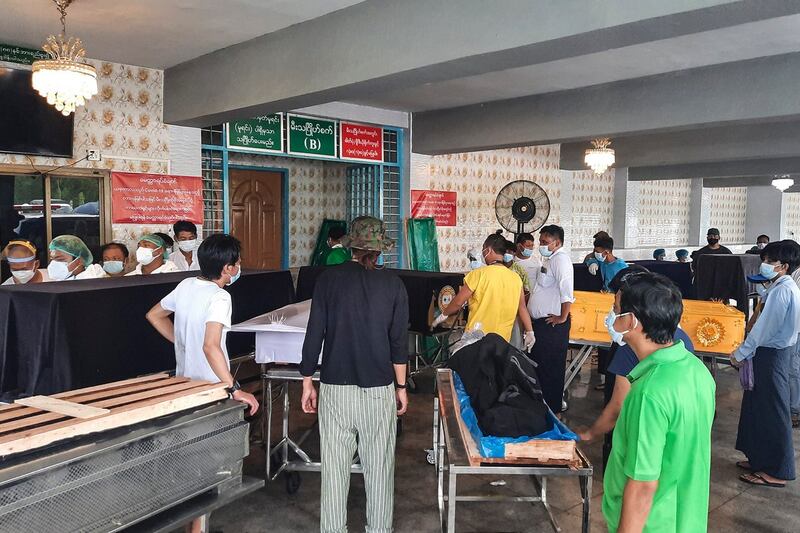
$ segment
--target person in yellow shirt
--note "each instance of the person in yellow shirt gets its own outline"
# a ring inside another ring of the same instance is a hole
[[[506,240],[502,235],[492,234],[483,242],[482,255],[486,265],[471,271],[464,277],[464,284],[452,301],[434,322],[433,327],[446,320],[449,316],[458,312],[466,302],[469,309],[468,330],[479,328],[486,334],[495,333],[510,342],[514,324],[518,316],[524,328],[524,347],[529,351],[535,342],[530,316],[527,310],[521,279],[519,275],[505,266],[502,259],[506,251]]]

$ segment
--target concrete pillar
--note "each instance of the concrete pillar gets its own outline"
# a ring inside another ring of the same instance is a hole
[[[785,238],[784,207],[784,194],[773,186],[752,186],[747,188],[747,201],[745,231],[747,243],[755,243],[757,236],[761,234],[767,234],[773,241]]]
[[[639,196],[640,183],[628,181],[628,168],[616,168],[615,173],[613,218],[612,223],[612,235],[615,239],[615,248],[637,248],[639,243],[638,236]]]
[[[703,178],[694,178],[691,185],[690,200],[689,240],[688,245],[693,246],[706,245],[705,237],[708,229],[710,218],[710,192],[704,192],[703,182]]]

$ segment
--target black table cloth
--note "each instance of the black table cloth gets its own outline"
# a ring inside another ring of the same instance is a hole
[[[0,291],[0,399],[6,400],[36,394],[50,394],[175,368],[174,347],[154,330],[145,317],[146,312],[182,280],[197,273],[178,273],[93,280],[86,280],[3,287]],[[239,280],[228,288],[233,300],[232,321],[236,323],[294,302],[294,291],[290,272],[245,271]],[[228,335],[229,355],[234,356],[252,351],[255,342],[252,334]]]
[[[723,299],[721,300],[735,299],[737,303],[737,308],[749,317],[749,306],[748,295],[755,292],[755,287],[747,281],[746,276],[757,274],[761,263],[759,255],[741,254],[739,255],[701,255],[694,266],[695,272],[695,287],[698,300]]]
[[[406,288],[408,294],[409,308],[410,331],[423,334],[429,334],[428,312],[432,297],[438,294],[443,287],[448,285],[454,288],[457,293],[463,282],[464,274],[388,269],[399,276]],[[297,301],[312,299],[314,286],[319,275],[327,268],[336,268],[332,267],[320,266],[316,267],[302,267],[299,272],[297,282]]]
[[[692,282],[692,275],[690,263],[683,263],[667,261],[643,260],[640,261],[625,261],[629,264],[637,264],[642,266],[653,272],[661,274],[673,281],[681,291],[683,298],[692,299],[696,296]],[[586,265],[582,263],[573,264],[574,274],[574,290],[599,292],[602,288],[602,279],[600,273],[596,275],[590,274]]]

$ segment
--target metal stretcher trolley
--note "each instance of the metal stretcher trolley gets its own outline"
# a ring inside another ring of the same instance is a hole
[[[457,502],[494,501],[529,502],[542,502],[555,531],[561,531],[554,517],[547,498],[547,477],[578,477],[583,508],[582,531],[588,533],[590,526],[590,508],[593,468],[587,458],[576,448],[572,459],[565,461],[556,459],[538,463],[517,457],[509,457],[508,449],[504,459],[488,459],[480,456],[472,436],[461,418],[450,369],[438,369],[436,375],[438,395],[434,402],[434,418],[433,447],[436,452],[436,462],[438,478],[438,499],[442,531],[455,532]],[[465,475],[531,475],[537,494],[532,496],[458,496],[457,491],[458,478]],[[548,455],[544,449],[541,455]]]

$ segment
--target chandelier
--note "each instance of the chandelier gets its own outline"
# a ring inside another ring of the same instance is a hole
[[[590,141],[594,148],[586,149],[584,163],[593,170],[597,174],[601,174],[607,170],[615,161],[615,150],[609,147],[611,142],[609,138],[600,138]]]
[[[80,39],[66,36],[66,9],[74,0],[53,0],[60,14],[62,31],[58,36],[50,35],[41,48],[50,55],[50,59],[36,60],[32,66],[32,87],[61,113],[67,116],[97,93],[97,80],[95,68],[84,62],[85,50]]]
[[[785,174],[772,180],[771,184],[775,187],[782,192],[786,191],[789,188],[794,185],[794,180],[790,178],[789,174]]]

